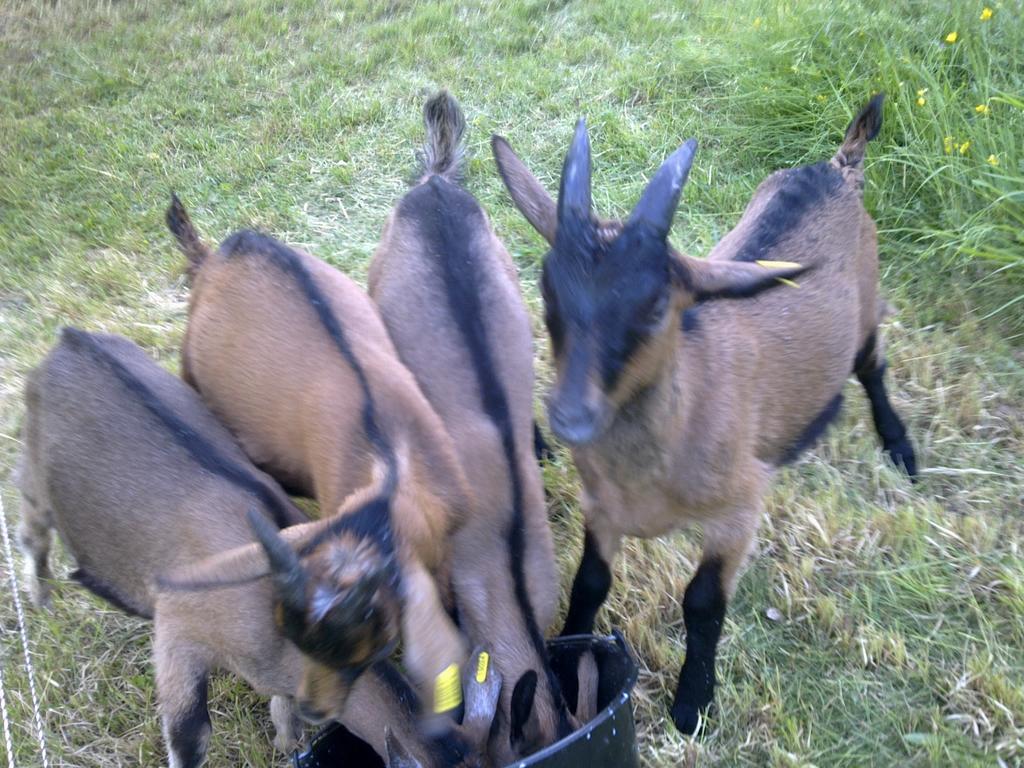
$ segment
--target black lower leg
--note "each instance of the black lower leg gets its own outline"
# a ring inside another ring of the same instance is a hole
[[[592,632],[596,616],[611,587],[612,579],[610,568],[599,552],[595,538],[588,529],[585,534],[583,556],[572,587],[569,610],[562,635],[588,634]]]
[[[680,674],[671,713],[676,727],[683,733],[692,734],[696,731],[700,714],[706,711],[713,699],[715,683],[715,656],[725,614],[727,602],[722,581],[722,562],[715,558],[702,562],[686,591],[683,604],[686,630],[686,658]]]
[[[551,447],[546,441],[538,423],[535,421],[533,425],[533,430],[534,452],[537,460],[551,462],[554,458],[554,453]]]
[[[193,702],[187,709],[176,714],[167,726],[167,736],[172,768],[198,768],[204,761],[211,728],[207,704],[208,681],[205,675],[195,683]]]
[[[912,479],[917,474],[916,459],[913,448],[907,436],[905,427],[889,401],[884,383],[885,363],[872,368],[856,370],[856,374],[868,397],[876,430],[882,441],[884,449],[896,465],[903,468]]]

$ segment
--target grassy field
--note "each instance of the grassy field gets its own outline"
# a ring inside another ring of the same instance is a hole
[[[733,225],[755,185],[770,169],[831,156],[853,111],[876,89],[888,92],[885,126],[867,156],[867,204],[879,223],[884,288],[899,312],[888,325],[893,400],[908,422],[925,470],[913,487],[879,453],[864,401],[851,383],[845,416],[818,448],[782,476],[770,499],[758,549],[730,610],[722,647],[717,711],[699,740],[681,738],[666,713],[683,651],[681,597],[698,553],[695,534],[628,545],[602,625],[622,627],[642,659],[636,711],[646,765],[1021,765],[1024,761],[1024,264],[1024,23],[1019,0],[979,2],[758,2],[556,2],[521,0],[469,4],[270,2],[5,2],[0,11],[0,473],[7,525],[17,522],[17,496],[6,480],[19,447],[22,379],[67,323],[126,334],[175,371],[187,299],[181,261],[161,220],[170,189],[176,189],[211,239],[250,224],[305,247],[361,280],[386,214],[412,172],[422,102],[430,90],[446,85],[462,100],[470,124],[469,181],[514,255],[532,308],[539,319],[538,265],[545,248],[505,196],[487,149],[491,132],[505,133],[553,190],[575,118],[587,115],[595,154],[595,205],[606,214],[626,212],[648,176],[681,140],[694,134],[702,145],[677,218],[673,241],[688,253],[703,254]],[[30,611],[27,624],[50,766],[158,765],[164,758],[155,710],[147,627],[66,586],[49,615]],[[213,686],[211,766],[285,764],[271,752],[266,706],[238,680],[220,677]],[[16,765],[42,764],[7,569],[0,556],[0,648]],[[581,546],[577,479],[565,454],[546,473],[566,589]]]

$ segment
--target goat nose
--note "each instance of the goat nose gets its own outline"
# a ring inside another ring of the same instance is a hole
[[[549,408],[550,422],[552,429],[558,438],[571,445],[584,445],[594,439],[597,429],[597,409],[585,403],[574,404],[568,407],[560,401],[553,401]]]

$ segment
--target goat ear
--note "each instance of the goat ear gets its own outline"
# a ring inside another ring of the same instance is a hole
[[[788,262],[743,262],[723,260],[707,260],[678,256],[673,266],[676,277],[685,289],[691,291],[696,302],[725,298],[746,298],[780,285],[799,286],[792,280],[807,271],[808,267]]]
[[[465,705],[465,711],[463,719],[463,730],[468,742],[475,748],[482,748],[494,720],[501,691],[503,679],[501,674],[491,662],[489,653],[478,647],[470,656],[468,666],[463,675],[463,693]]]
[[[510,742],[514,746],[524,741],[526,726],[532,713],[538,678],[537,671],[529,670],[520,677],[515,685],[511,699],[511,719]]]
[[[270,573],[267,561],[261,550],[255,545],[247,545],[208,557],[198,562],[179,567],[155,577],[156,586],[161,591],[169,592],[200,591],[232,587],[250,583],[266,576]]]
[[[557,213],[559,222],[565,221],[571,218],[582,221],[589,220],[592,206],[591,193],[591,152],[585,120],[581,118],[577,123],[572,143],[564,161],[559,193]]]
[[[631,214],[626,226],[644,226],[662,240],[667,239],[678,202],[692,165],[697,147],[697,141],[691,138],[672,154],[662,165],[647,185],[641,197]]]
[[[596,717],[599,680],[599,673],[595,655],[592,650],[587,650],[580,656],[577,667],[578,689],[576,710],[575,715],[581,726]]]
[[[500,175],[515,205],[527,220],[550,244],[554,243],[557,226],[557,209],[554,201],[546,190],[512,149],[507,140],[495,134],[491,139],[492,150]]]
[[[385,740],[387,756],[387,764],[388,768],[422,768],[421,764],[413,758],[405,747],[394,735],[389,727],[385,725]]]

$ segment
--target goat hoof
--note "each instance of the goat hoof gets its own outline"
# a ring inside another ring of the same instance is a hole
[[[685,735],[694,736],[698,730],[702,717],[706,715],[710,708],[710,703],[701,705],[677,701],[673,705],[671,709],[671,715],[676,728]]]
[[[917,474],[917,470],[916,457],[912,446],[908,438],[904,437],[899,439],[885,444],[884,448],[894,465],[904,470],[912,481],[916,482]]]

